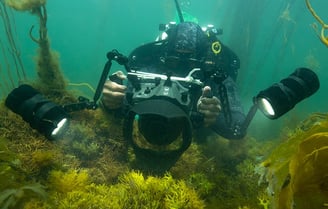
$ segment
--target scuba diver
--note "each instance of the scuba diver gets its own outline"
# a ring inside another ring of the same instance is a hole
[[[244,137],[248,127],[258,108],[270,119],[276,119],[292,109],[296,104],[317,91],[320,85],[317,75],[307,68],[299,68],[287,78],[260,92],[253,100],[253,105],[245,117],[238,94],[236,81],[240,63],[239,59],[233,51],[219,41],[218,36],[223,32],[211,26],[204,28],[193,22],[185,22],[181,11],[176,0],[180,23],[161,24],[160,29],[162,33],[155,42],[148,43],[134,49],[127,58],[115,49],[106,54],[107,60],[92,100],[79,95],[77,102],[61,105],[55,104],[42,95],[30,85],[21,85],[10,93],[6,99],[5,105],[14,112],[18,114],[35,129],[52,141],[63,137],[69,125],[69,113],[86,109],[94,110],[99,107],[98,100],[102,100],[101,104],[111,112],[120,113],[124,120],[123,131],[125,142],[133,148],[135,156],[131,159],[138,161],[153,173],[155,170],[162,173],[168,170],[191,145],[193,129],[204,127],[210,128],[220,135],[228,139],[240,139]],[[124,66],[127,74],[119,71],[108,77],[113,61]]]
[[[180,22],[182,23],[166,25],[166,28],[161,37],[155,42],[141,46],[133,51],[129,56],[129,67],[146,72],[162,74],[173,76],[185,76],[194,69],[200,69],[202,73],[196,72],[196,77],[200,79],[204,85],[200,92],[194,91],[192,108],[202,117],[195,117],[191,119],[194,128],[205,127],[210,128],[220,135],[228,139],[240,139],[244,137],[245,133],[238,130],[245,119],[245,115],[238,94],[236,82],[240,61],[236,54],[230,49],[219,41],[217,37],[217,30],[211,27],[204,31],[198,24],[191,22]],[[110,79],[106,81],[102,93],[102,103],[108,110],[115,111],[123,111],[128,104],[127,96],[131,90],[129,83],[123,86],[123,80],[128,78],[121,70],[114,74],[115,79]],[[165,131],[170,132],[175,128],[171,127]],[[148,125],[153,124],[149,120]],[[152,126],[147,126],[150,130]]]

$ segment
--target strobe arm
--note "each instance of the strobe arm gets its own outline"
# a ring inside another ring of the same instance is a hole
[[[115,60],[118,64],[123,65],[128,72],[130,71],[128,65],[128,58],[120,53],[115,49],[107,53],[107,56],[108,60],[105,65],[103,70],[99,81],[92,101],[86,98],[81,96],[78,98],[79,102],[71,104],[63,105],[63,107],[66,112],[70,112],[79,111],[85,109],[90,109],[94,110],[98,108],[98,104],[97,103],[101,95],[103,87],[108,77],[112,64],[112,60]]]

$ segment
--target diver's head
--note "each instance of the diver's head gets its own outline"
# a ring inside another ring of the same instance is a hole
[[[208,45],[207,38],[204,32],[200,26],[195,23],[191,22],[183,22],[171,28],[166,31],[167,35],[166,41],[166,50],[165,59],[164,63],[167,69],[177,76],[186,76],[192,69],[196,68],[200,68],[207,52]]]
[[[206,36],[202,29],[198,24],[191,22],[182,22],[171,29],[167,31],[168,35],[167,39],[168,43],[168,54],[182,57],[186,57],[190,58],[199,59],[201,58],[207,46]]]

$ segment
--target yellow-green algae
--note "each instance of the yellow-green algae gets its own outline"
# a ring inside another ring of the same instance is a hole
[[[295,171],[304,165],[295,165],[295,159],[300,159],[299,146],[306,139],[318,138],[316,134],[326,131],[328,126],[326,114],[313,115],[285,138],[280,140],[274,152],[266,156],[273,144],[260,142],[250,137],[240,141],[229,141],[213,134],[206,138],[200,139],[203,143],[193,143],[170,170],[163,176],[154,176],[148,173],[143,175],[141,171],[131,173],[131,164],[135,163],[129,156],[133,150],[127,148],[122,136],[122,121],[109,114],[100,108],[95,111],[87,110],[72,114],[70,128],[62,140],[50,141],[33,129],[17,115],[13,113],[1,103],[0,110],[1,143],[0,157],[2,170],[1,175],[1,191],[5,195],[18,190],[19,198],[12,202],[8,208],[58,208],[62,207],[79,208],[83,205],[96,208],[108,197],[116,198],[107,205],[114,204],[130,203],[129,207],[145,206],[156,208],[148,200],[159,205],[157,208],[165,208],[167,197],[146,195],[154,195],[161,192],[151,190],[152,186],[139,188],[135,182],[127,180],[127,176],[132,175],[145,183],[153,179],[157,181],[156,186],[170,182],[172,187],[187,193],[192,191],[196,201],[205,208],[221,208],[226,209],[239,208],[280,208],[282,202],[297,202],[300,208],[305,208],[297,191],[303,183],[307,183],[307,179],[315,179],[320,189],[316,190],[320,205],[327,203],[320,199],[325,193],[325,177],[319,172],[311,178],[300,178]],[[310,162],[310,166],[325,166],[314,160],[325,156],[326,151],[325,146],[321,147],[313,146],[313,150],[308,152],[303,158]],[[184,196],[180,193],[173,193],[178,196],[168,195],[178,204]],[[43,192],[28,192],[28,188],[39,185]],[[268,198],[267,206],[261,205],[259,199]],[[136,196],[131,190],[142,191],[143,197]],[[265,161],[261,163],[261,156],[268,157]],[[284,201],[283,194],[287,194],[288,199]],[[261,174],[266,181],[260,181]],[[290,181],[286,188],[282,186]],[[177,206],[175,208],[187,208]],[[127,197],[132,198],[127,201]]]
[[[80,195],[86,195],[88,200],[96,199],[104,196],[107,191],[115,191],[119,195],[124,185],[123,176],[131,174],[130,164],[135,162],[129,160],[129,152],[125,143],[122,136],[121,121],[101,109],[94,111],[84,111],[72,114],[70,128],[62,140],[50,141],[33,129],[17,115],[13,113],[1,103],[0,110],[0,126],[2,130],[0,134],[3,144],[1,151],[10,153],[11,158],[5,157],[1,162],[7,171],[4,176],[16,176],[14,180],[4,184],[3,191],[10,189],[16,189],[37,183],[46,187],[47,202],[41,195],[36,194],[32,197],[25,197],[23,203],[27,204],[26,208],[59,208],[57,201],[62,203],[72,201],[68,198],[76,198]],[[152,198],[152,202],[160,202],[162,208],[168,203],[163,201],[170,197],[177,205],[181,199],[185,197],[180,191],[193,193],[196,200],[206,208],[218,208],[217,204],[221,205],[220,208],[236,208],[240,205],[251,205],[258,209],[257,193],[262,189],[257,184],[258,175],[254,171],[256,161],[254,156],[247,157],[249,153],[260,153],[251,148],[247,141],[254,143],[254,139],[249,139],[232,144],[228,141],[213,136],[209,141],[199,145],[194,143],[180,158],[165,176],[156,176],[140,173],[143,171],[135,172],[137,176],[143,176],[145,182],[152,182],[151,179],[156,179],[156,185],[169,180],[171,187],[176,188],[178,193],[155,201],[156,197],[146,197]],[[136,198],[133,204],[144,205],[151,204],[133,195],[129,198]],[[143,194],[152,194],[155,192],[145,191],[151,187],[145,187]],[[61,185],[65,185],[73,190],[66,190]],[[54,179],[65,180],[57,183]],[[72,147],[80,142],[81,146]],[[87,146],[92,143],[99,146]],[[228,164],[235,159],[235,164]],[[129,186],[133,187],[134,183],[130,182]],[[175,208],[193,208],[191,207],[180,207]],[[75,148],[82,146],[82,150]],[[88,178],[81,178],[87,174]]]
[[[49,179],[49,187],[53,188],[54,193],[50,193],[47,201],[32,200],[26,204],[24,208],[53,208],[63,209],[72,208],[88,209],[93,208],[97,209],[100,208],[128,208],[132,209],[145,208],[161,208],[166,209],[177,208],[204,209],[204,202],[198,198],[196,191],[187,186],[185,182],[181,180],[179,181],[175,180],[168,174],[161,178],[150,176],[146,178],[139,172],[129,172],[119,177],[118,183],[110,186],[108,185],[90,183],[87,172],[82,170],[78,172],[74,169],[65,173],[60,171],[51,171]]]
[[[327,175],[328,167],[326,162],[328,155],[328,114],[315,113],[306,120],[284,141],[279,145],[261,165],[263,177],[269,184],[267,191],[271,200],[272,208],[294,209],[317,208],[323,208],[327,206],[328,198],[328,182]]]
[[[312,208],[309,204],[318,208],[327,206],[327,179],[324,171],[328,170],[323,162],[327,157],[326,144],[317,143],[318,140],[325,141],[328,124],[327,114],[314,114],[301,124],[294,132],[278,140],[275,151],[271,152],[273,142],[261,142],[249,137],[239,141],[229,141],[214,134],[205,135],[196,135],[196,140],[174,165],[165,175],[157,176],[150,172],[134,171],[130,168],[141,162],[136,161],[132,150],[123,139],[122,128],[122,120],[116,118],[100,108],[95,111],[87,110],[71,114],[71,127],[62,140],[50,141],[33,129],[17,115],[9,111],[2,103],[0,105],[0,208],[7,208],[190,208],[225,209]],[[47,34],[45,1],[29,0],[14,1],[6,0],[16,10],[28,11],[39,17],[42,35],[37,39],[31,37],[40,46],[37,63],[38,80],[30,82],[48,98],[60,104],[77,101],[74,94],[66,89],[66,82],[60,70],[58,55],[50,49],[50,44]],[[310,199],[306,203],[303,199]],[[262,158],[267,159],[261,163]],[[308,197],[313,193],[313,198]]]

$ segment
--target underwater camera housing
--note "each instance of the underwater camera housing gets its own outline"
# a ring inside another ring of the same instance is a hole
[[[130,84],[129,90],[126,95],[127,107],[127,115],[125,127],[125,132],[126,138],[132,145],[135,150],[143,153],[160,156],[164,155],[177,156],[181,155],[190,145],[192,136],[192,125],[190,115],[192,115],[192,106],[194,103],[194,99],[195,92],[200,92],[203,86],[201,81],[192,77],[192,74],[201,70],[195,67],[186,77],[180,77],[137,71],[129,71],[127,77]]]

